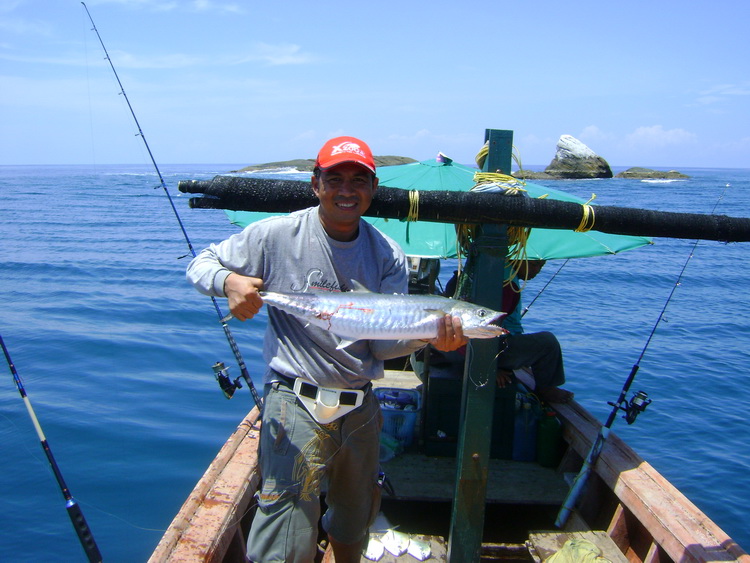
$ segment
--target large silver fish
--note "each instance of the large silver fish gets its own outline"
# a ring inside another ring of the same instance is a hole
[[[431,339],[437,336],[438,319],[448,314],[461,318],[464,335],[469,338],[492,338],[508,333],[505,329],[493,323],[507,314],[466,302],[433,295],[381,294],[368,291],[360,286],[356,291],[334,292],[324,291],[293,293],[260,292],[264,302],[299,318],[311,324],[332,332],[347,342],[365,339],[372,340]]]

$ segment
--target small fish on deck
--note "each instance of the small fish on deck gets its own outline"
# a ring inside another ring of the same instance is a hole
[[[506,330],[495,323],[505,317],[505,313],[470,303],[434,295],[382,294],[370,292],[357,283],[357,290],[346,292],[335,292],[323,291],[292,293],[261,292],[262,299],[269,305],[278,308],[311,324],[327,330],[344,339],[343,346],[351,342],[364,339],[371,340],[434,339],[438,332],[438,320],[448,314],[459,317],[462,322],[464,336],[468,338],[492,338],[507,334]]]

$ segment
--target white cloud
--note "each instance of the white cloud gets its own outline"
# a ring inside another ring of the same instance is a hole
[[[160,69],[167,68],[182,68],[194,66],[205,63],[206,58],[180,54],[171,54],[159,56],[150,56],[146,58],[140,58],[124,51],[112,51],[109,56],[116,68]],[[57,57],[40,57],[0,54],[0,60],[33,64],[46,64],[68,66],[79,66],[106,65],[106,59],[86,60],[85,58],[76,56],[70,57],[61,56]]]
[[[110,52],[110,57],[116,68],[147,69],[172,69],[196,67],[205,65],[216,66],[231,66],[249,63],[261,63],[271,66],[296,65],[309,63],[315,61],[316,57],[310,54],[303,53],[300,46],[289,44],[274,45],[266,44],[258,44],[252,52],[240,58],[231,58],[227,57],[219,58],[176,53],[157,55],[139,56],[129,52],[114,50]],[[88,59],[78,56],[37,57],[4,53],[0,53],[0,60],[33,64],[45,64],[69,66],[79,66],[106,65],[106,59]]]
[[[386,138],[393,140],[404,141],[416,141],[431,137],[433,136],[431,132],[427,129],[421,129],[416,131],[410,135],[402,135],[396,134],[390,135]]]
[[[134,8],[145,8],[152,11],[163,12],[178,10],[198,12],[237,13],[245,13],[240,4],[219,2],[212,0],[120,0],[90,0],[91,5],[102,4],[117,4],[127,6]]]
[[[696,105],[700,105],[704,106],[718,104],[729,100],[730,98],[746,96],[750,96],[750,85],[746,84],[737,85],[735,84],[719,84],[705,90],[701,91],[696,99]]]
[[[241,14],[245,12],[239,4],[231,4],[217,3],[211,0],[194,0],[191,2],[192,6],[192,10],[200,12],[213,11],[223,13],[230,13]]]
[[[577,138],[583,142],[590,143],[614,140],[615,136],[602,130],[597,125],[590,125],[585,127],[579,134]]]
[[[281,44],[273,45],[265,43],[257,43],[252,52],[238,59],[227,61],[230,64],[242,64],[250,62],[262,62],[268,65],[273,66],[293,65],[310,63],[316,60],[316,56],[302,52],[301,46],[293,44]]]
[[[0,13],[4,13],[12,11],[20,5],[22,4],[22,0],[0,0]]]
[[[113,4],[117,4],[137,8],[145,7],[153,11],[170,11],[178,8],[179,2],[172,0],[90,0],[86,3],[92,5]]]
[[[122,51],[117,51],[109,54],[116,67],[147,69],[157,69],[186,68],[202,64],[206,62],[205,57],[197,57],[179,53],[154,56],[149,56],[145,58],[136,56]]]
[[[313,130],[306,130],[295,135],[292,140],[295,141],[309,141],[317,139],[317,133]],[[337,135],[332,135],[335,136]]]
[[[680,128],[666,130],[663,126],[659,125],[638,127],[634,132],[629,134],[625,138],[626,145],[637,146],[647,148],[662,148],[670,146],[674,146],[692,144],[698,140],[695,134]]]
[[[23,36],[25,35],[40,36],[51,36],[51,25],[49,22],[37,21],[31,21],[23,19],[4,17],[0,19],[0,30],[3,34]]]

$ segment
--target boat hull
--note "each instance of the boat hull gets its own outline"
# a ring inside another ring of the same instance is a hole
[[[534,463],[495,459],[490,462],[482,560],[502,557],[507,561],[542,561],[569,538],[592,538],[612,561],[663,562],[750,561],[749,555],[666,479],[612,432],[605,444],[581,501],[562,531],[554,528],[553,521],[566,492],[565,477],[578,471],[602,424],[576,402],[552,405],[563,423],[563,435],[567,450],[557,469],[540,468]],[[260,483],[257,456],[259,425],[257,408],[252,410],[230,437],[182,507],[152,555],[149,562],[206,561],[244,562],[245,539],[253,511],[253,497]],[[446,545],[456,461],[448,457],[425,456],[415,447],[383,466],[394,482],[395,497],[384,497],[383,508],[388,518],[397,518],[398,528]],[[386,387],[406,386],[419,380],[388,372],[394,378],[379,382]],[[329,552],[322,560],[332,560]]]

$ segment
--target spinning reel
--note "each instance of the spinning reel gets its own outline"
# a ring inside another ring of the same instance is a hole
[[[228,374],[229,368],[222,362],[218,362],[212,366],[212,368],[216,379],[222,391],[227,399],[231,399],[236,390],[243,387],[238,376],[233,382]]]
[[[608,402],[608,404],[626,413],[622,416],[628,424],[633,424],[640,413],[644,412],[646,408],[652,401],[644,391],[637,391],[629,402],[623,398],[619,403]]]

